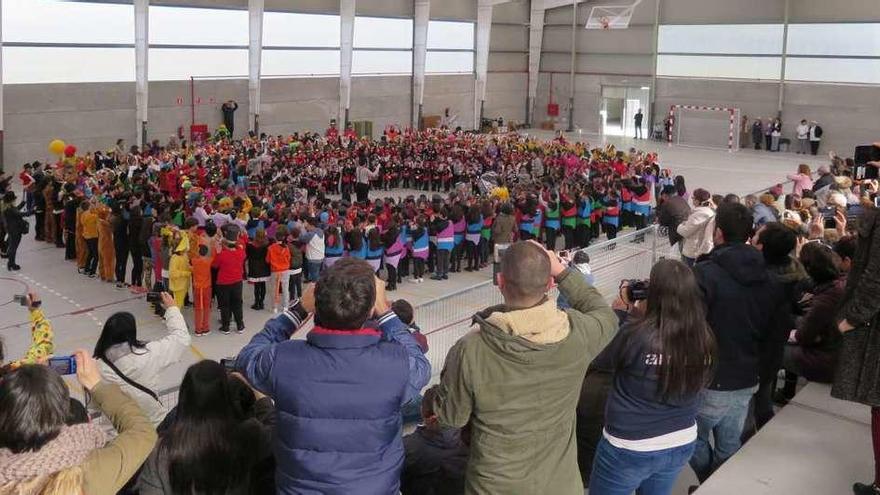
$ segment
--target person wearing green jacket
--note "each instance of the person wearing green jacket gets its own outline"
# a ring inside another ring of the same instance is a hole
[[[466,473],[466,494],[532,494],[583,495],[584,489],[578,468],[575,429],[577,404],[587,367],[596,355],[610,342],[617,330],[618,318],[599,292],[559,260],[554,253],[534,242],[517,242],[509,248],[502,260],[498,282],[505,304],[484,310],[474,317],[474,331],[457,342],[447,356],[434,408],[441,425],[461,428],[470,422],[472,430],[471,454]],[[554,281],[573,307],[561,311],[547,295]]]

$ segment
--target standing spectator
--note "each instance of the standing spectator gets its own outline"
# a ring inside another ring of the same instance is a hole
[[[696,189],[693,194],[693,204],[695,208],[690,213],[686,221],[678,225],[675,232],[683,238],[682,253],[684,262],[689,266],[693,266],[699,256],[709,253],[713,247],[713,240],[715,228],[715,206],[712,202],[710,193],[704,189]]]
[[[25,211],[28,213],[32,213],[34,209],[34,190],[35,180],[32,174],[33,168],[31,164],[26,163],[19,174],[19,178],[25,197]]]
[[[600,293],[571,269],[566,269],[554,253],[533,242],[519,242],[509,247],[502,260],[497,283],[506,303],[478,313],[474,318],[476,332],[470,333],[457,342],[447,356],[434,408],[441,426],[462,427],[470,422],[474,430],[466,479],[466,493],[551,493],[557,495],[583,495],[583,485],[578,468],[575,435],[575,409],[588,364],[610,340],[617,328],[617,318]],[[554,280],[573,308],[562,312],[546,295]]]
[[[643,115],[642,110],[640,107],[634,117],[635,134],[634,135],[635,139],[643,139],[642,127]]]
[[[842,306],[838,314],[838,328],[844,335],[839,357],[839,363],[832,391],[832,397],[860,403],[871,407],[871,428],[875,465],[875,478],[871,484],[856,483],[853,487],[854,495],[874,495],[880,492],[880,378],[880,305],[876,304],[880,296],[880,209],[873,207],[867,209],[859,221],[856,253],[848,277]]]
[[[189,291],[192,272],[190,262],[189,253],[190,249],[189,242],[189,237],[186,231],[175,231],[172,240],[175,246],[169,261],[169,289],[173,296],[177,307],[184,307],[184,301]]]
[[[773,151],[772,146],[772,134],[775,127],[775,119],[768,118],[764,123],[763,130],[764,137],[765,151]]]
[[[167,413],[167,408],[158,400],[159,381],[164,370],[178,362],[191,343],[185,320],[171,295],[163,292],[160,296],[162,306],[165,310],[164,318],[167,335],[157,340],[146,342],[139,340],[137,336],[137,324],[133,314],[125,312],[114,313],[105,323],[100,336],[95,346],[93,357],[99,361],[99,367],[105,380],[118,386],[137,402],[140,408],[155,427],[159,425]]]
[[[763,131],[763,125],[760,117],[756,118],[752,125],[751,132],[752,141],[754,145],[754,150],[760,150],[762,141]]]
[[[627,320],[612,342],[596,359],[598,368],[614,369],[613,385],[607,403],[604,432],[598,446],[590,479],[590,493],[597,495],[628,495],[634,491],[642,494],[669,495],[680,472],[692,455],[697,437],[696,417],[700,400],[700,393],[711,377],[716,350],[714,337],[706,321],[700,291],[692,271],[680,261],[664,259],[652,267],[646,302],[629,300],[629,289],[625,284],[621,290],[621,299],[630,308]]]
[[[776,152],[780,151],[779,148],[779,142],[781,137],[782,125],[782,121],[776,118],[773,122],[771,134],[771,147],[770,151]]]
[[[793,182],[793,194],[803,197],[803,191],[808,190],[812,190],[813,186],[812,174],[809,165],[803,164],[798,165],[797,174],[788,174],[787,178]]]
[[[796,135],[798,142],[798,147],[797,154],[807,154],[809,149],[809,140],[810,128],[805,119],[802,119],[799,124],[796,128]]]
[[[291,254],[290,250],[287,244],[287,231],[286,226],[279,226],[276,232],[276,242],[270,245],[266,257],[271,274],[272,299],[273,305],[273,312],[283,311],[289,305],[290,299],[289,282],[290,276]]]
[[[714,333],[718,346],[717,366],[711,383],[703,393],[698,418],[698,440],[690,464],[702,484],[717,468],[740,448],[742,431],[752,396],[758,389],[759,343],[764,340],[780,297],[776,282],[770,277],[761,253],[753,247],[746,244],[752,231],[753,219],[751,212],[742,204],[724,203],[718,209],[715,219],[714,249],[704,258],[698,261],[694,268],[706,304],[708,321]],[[710,435],[715,441],[710,445]]]
[[[235,320],[237,333],[243,333],[245,329],[242,307],[242,287],[244,275],[244,265],[246,257],[245,246],[238,240],[233,240],[228,237],[234,237],[231,232],[222,242],[221,249],[215,256],[212,266],[218,269],[215,288],[221,313],[221,325],[220,332],[226,335],[230,334],[230,323],[233,316]]]
[[[500,208],[500,213],[495,219],[492,226],[492,238],[494,242],[494,254],[495,262],[501,262],[497,253],[505,251],[513,241],[516,228],[516,221],[513,206],[509,203],[503,203]]]
[[[370,169],[364,160],[356,167],[356,176],[355,189],[357,202],[362,203],[366,202],[369,198],[370,185],[372,180],[379,176],[380,168],[378,165],[375,169]]]
[[[677,231],[678,226],[685,222],[689,217],[691,210],[686,201],[681,197],[677,195],[674,186],[668,185],[661,190],[658,208],[658,222],[660,226],[666,228],[668,233],[669,242],[671,246],[681,242],[683,238]],[[679,244],[680,253],[683,245]]]
[[[437,394],[438,385],[425,390],[425,396],[420,408],[421,422],[414,432],[404,437],[405,460],[401,478],[401,494],[406,495],[438,495],[463,493],[465,472],[469,456],[468,448],[461,439],[461,429],[441,426],[432,407]]]
[[[235,123],[234,118],[235,111],[238,109],[238,105],[235,101],[230,99],[221,106],[221,110],[223,114],[223,119],[224,125],[228,131],[230,138],[233,136]]]
[[[22,269],[17,263],[17,251],[23,236],[27,233],[29,226],[24,219],[19,205],[16,204],[16,194],[12,191],[6,191],[2,199],[2,221],[7,238],[6,245],[7,269],[10,271],[16,271]]]
[[[811,152],[812,155],[817,155],[821,142],[822,137],[824,132],[821,126],[815,121],[811,121],[809,129],[809,136]]]
[[[268,260],[269,241],[268,241],[265,229],[259,227],[255,232],[254,237],[246,246],[246,253],[248,282],[253,285],[254,302],[250,309],[258,311],[264,309],[267,283],[271,272]]]
[[[406,327],[389,307],[385,297],[385,282],[377,278],[369,264],[362,260],[344,258],[326,270],[315,285],[308,288],[302,301],[297,300],[281,314],[267,322],[265,326],[238,355],[236,366],[253,386],[274,399],[278,413],[276,452],[278,493],[334,493],[389,494],[398,492],[404,459],[400,410],[430,379],[430,365]],[[290,340],[291,335],[312,312],[315,318],[315,327],[304,340]],[[369,318],[374,318],[379,325],[364,326]]]
[[[3,488],[5,493],[40,493],[112,495],[118,492],[138,470],[156,442],[156,432],[136,403],[115,385],[103,379],[94,360],[82,349],[74,353],[77,380],[89,393],[94,404],[112,423],[118,435],[105,445],[105,435],[95,423],[87,423],[68,426],[67,421],[71,404],[68,386],[55,371],[43,365],[27,365],[5,375],[0,383],[0,449],[3,459]]]

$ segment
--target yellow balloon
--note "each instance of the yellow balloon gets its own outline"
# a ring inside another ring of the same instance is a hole
[[[56,139],[51,141],[49,145],[49,151],[54,154],[59,155],[63,155],[64,151],[66,147],[66,143],[60,139]]]

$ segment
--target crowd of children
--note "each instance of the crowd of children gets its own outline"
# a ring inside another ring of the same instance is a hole
[[[241,331],[241,288],[245,281],[253,286],[253,310],[283,308],[302,292],[302,283],[315,281],[322,270],[346,255],[367,260],[386,280],[390,291],[403,281],[447,280],[450,273],[481,270],[489,264],[497,247],[522,239],[538,239],[552,249],[585,247],[604,233],[611,240],[623,226],[643,227],[650,223],[657,190],[668,184],[684,189],[683,179],[660,169],[656,155],[635,150],[593,149],[560,136],[549,142],[518,134],[479,134],[441,129],[401,132],[391,127],[379,140],[356,137],[349,129],[341,134],[332,126],[326,132],[216,140],[196,145],[172,139],[165,147],[156,142],[142,150],[99,152],[60,161],[55,165],[28,164],[22,173],[29,210],[35,215],[35,238],[66,248],[66,258],[75,261],[81,273],[141,293],[160,286],[172,292],[179,304],[192,303],[196,310],[196,335],[208,333],[211,297],[218,299],[226,332],[233,316]],[[360,166],[366,168],[379,197],[364,201],[351,201]]]

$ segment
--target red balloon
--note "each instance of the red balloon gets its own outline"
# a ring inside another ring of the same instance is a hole
[[[69,145],[65,147],[64,151],[64,155],[69,158],[75,156],[77,151],[77,148],[73,145]]]

